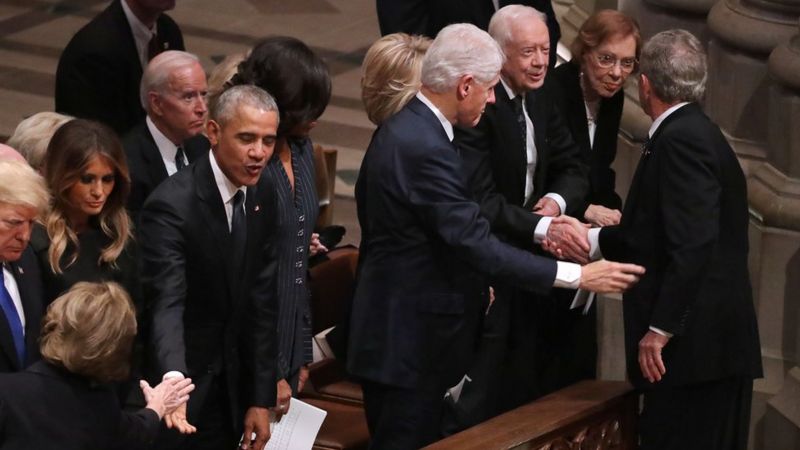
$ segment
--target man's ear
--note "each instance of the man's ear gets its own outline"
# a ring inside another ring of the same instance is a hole
[[[458,100],[462,100],[468,96],[472,87],[474,83],[474,77],[471,75],[463,75],[459,80],[457,86],[457,92]]]
[[[209,119],[206,124],[206,133],[212,147],[215,147],[218,143],[220,139],[221,132],[221,128],[219,124],[215,121],[211,119]]]
[[[160,94],[154,91],[148,91],[148,101],[151,113],[160,117],[163,116],[162,98]]]

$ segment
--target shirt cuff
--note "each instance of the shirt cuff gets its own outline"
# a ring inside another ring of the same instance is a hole
[[[566,202],[564,198],[559,194],[555,193],[549,193],[544,196],[545,197],[550,198],[554,200],[558,205],[560,209],[560,214],[565,214],[566,210]]]
[[[557,261],[557,274],[553,286],[558,288],[579,289],[581,277],[582,270],[580,265],[578,264],[561,261]]]
[[[543,216],[538,222],[535,228],[534,233],[534,244],[540,244],[547,236],[547,232],[551,223],[553,218],[548,216]]]
[[[589,260],[595,261],[603,258],[603,256],[599,244],[599,235],[601,228],[592,228],[588,230],[588,238],[590,245]]]
[[[653,326],[649,326],[650,331],[652,331],[658,334],[666,337],[671,338],[673,337],[673,334]]]
[[[169,371],[162,376],[162,381],[165,380],[174,378],[183,379],[185,378],[184,374],[178,371]]]

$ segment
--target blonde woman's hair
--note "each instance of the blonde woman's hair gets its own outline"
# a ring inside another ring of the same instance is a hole
[[[44,218],[48,211],[50,200],[50,195],[43,177],[27,164],[21,161],[11,160],[0,160],[0,204],[30,207],[36,209],[39,220]]]
[[[424,36],[409,35],[405,33],[393,33],[378,39],[368,50],[362,64],[362,99],[367,114],[370,120],[377,125],[396,113],[414,96],[419,89],[421,84],[420,78],[423,57],[433,41],[429,38]]]
[[[121,144],[115,133],[105,125],[90,120],[76,119],[65,124],[58,129],[51,140],[46,155],[44,167],[45,178],[53,196],[52,208],[45,221],[47,232],[51,242],[48,253],[50,266],[54,273],[62,273],[63,269],[60,263],[69,243],[73,244],[75,250],[68,258],[66,268],[78,259],[79,248],[77,235],[68,220],[67,213],[69,205],[68,194],[94,156],[101,156],[115,169],[115,185],[97,219],[101,230],[111,241],[101,252],[97,265],[105,263],[116,267],[116,261],[131,237],[131,222],[125,207],[130,188],[130,177],[124,152]]]
[[[226,88],[231,86],[229,82],[237,72],[238,65],[248,56],[249,52],[244,53],[236,53],[229,55],[221,62],[213,68],[208,77],[208,107],[210,111],[218,100],[219,97]]]
[[[120,381],[127,378],[130,368],[130,358],[137,327],[134,307],[128,294],[119,284],[112,282],[91,283],[87,282],[79,282],[50,305],[42,323],[42,333],[40,348],[43,359],[51,364],[62,367],[71,373],[81,375],[102,382]]]
[[[46,151],[50,140],[57,129],[65,123],[73,119],[73,117],[54,112],[45,111],[37,113],[21,121],[17,126],[12,135],[8,140],[7,144],[18,150],[35,170],[41,171]]]

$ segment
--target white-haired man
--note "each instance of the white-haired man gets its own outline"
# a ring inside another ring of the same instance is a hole
[[[469,24],[456,24],[443,28],[423,59],[421,91],[399,112],[387,120],[375,133],[363,161],[356,188],[359,221],[362,229],[360,272],[352,306],[347,366],[349,371],[362,381],[365,409],[374,449],[413,449],[435,441],[440,435],[440,419],[445,390],[458,382],[469,366],[480,320],[487,301],[479,273],[486,273],[542,293],[553,286],[579,286],[601,291],[620,291],[636,280],[641,267],[608,263],[583,267],[534,256],[501,243],[489,233],[489,224],[481,218],[478,205],[470,201],[457,148],[452,144],[453,125],[476,126],[487,103],[494,102],[494,85],[498,82],[504,54],[488,34]]]
[[[20,371],[39,359],[38,340],[40,332],[40,323],[44,308],[44,296],[41,276],[35,255],[28,245],[34,221],[44,216],[49,204],[49,194],[43,178],[23,161],[21,155],[5,154],[9,147],[5,147],[0,157],[0,204],[0,298],[0,372],[13,372]]]
[[[161,53],[150,61],[142,78],[140,92],[140,101],[147,114],[146,119],[125,136],[123,142],[131,175],[131,192],[128,199],[128,208],[135,217],[149,195],[162,181],[208,152],[210,145],[208,140],[202,133],[208,113],[206,98],[208,88],[205,73],[196,56],[186,52],[173,50]]]
[[[753,379],[762,376],[759,338],[748,273],[748,211],[746,181],[736,156],[716,124],[704,114],[698,102],[703,98],[706,80],[706,55],[700,42],[686,30],[667,30],[652,37],[642,48],[640,63],[639,97],[642,108],[654,121],[633,179],[620,224],[588,231],[594,257],[605,257],[641,264],[649,270],[640,283],[623,297],[627,368],[630,381],[644,392],[640,424],[641,449],[688,450],[743,450],[747,447]]]

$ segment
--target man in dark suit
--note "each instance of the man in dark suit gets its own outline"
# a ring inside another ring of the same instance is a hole
[[[114,0],[107,8],[76,33],[67,45],[59,60],[56,76],[55,99],[55,111],[76,117],[97,120],[109,125],[121,136],[142,120],[145,114],[139,101],[139,87],[143,69],[152,57],[164,50],[185,50],[182,35],[177,24],[163,12],[174,8],[175,0]]]
[[[347,369],[362,381],[365,410],[374,448],[418,448],[438,439],[443,396],[447,388],[457,383],[469,366],[481,318],[488,302],[477,274],[485,273],[532,290],[546,292],[553,286],[581,285],[594,290],[621,290],[634,281],[640,268],[612,263],[607,266],[580,266],[539,257],[503,244],[489,233],[489,224],[481,217],[478,205],[470,201],[457,149],[452,142],[453,124],[475,126],[487,104],[492,102],[502,60],[501,50],[488,34],[469,24],[446,26],[432,44],[423,63],[420,93],[376,131],[364,158],[356,188],[359,220],[362,230],[358,279],[352,306]]]
[[[455,142],[462,150],[465,166],[473,168],[469,174],[470,185],[485,217],[489,218],[493,230],[515,246],[525,249],[562,230],[560,220],[553,223],[553,217],[571,213],[583,200],[589,187],[578,147],[573,140],[563,116],[554,103],[554,88],[547,76],[550,47],[546,17],[535,9],[520,4],[502,7],[492,18],[488,30],[506,54],[499,83],[494,88],[495,104],[489,105],[477,127],[456,127]],[[555,390],[559,385],[547,371],[556,357],[553,342],[565,339],[564,331],[552,326],[558,310],[567,306],[558,304],[568,301],[555,295],[534,295],[497,280],[492,280],[497,298],[486,318],[481,352],[488,355],[469,372],[473,383],[464,387],[465,402],[456,407],[462,417],[460,427],[469,426]],[[581,249],[588,250],[588,243],[583,236],[570,247],[566,255],[582,262]],[[497,211],[513,211],[524,208],[535,213],[508,220],[508,213],[498,216],[501,220],[492,220]],[[565,228],[573,233],[584,228],[578,225]]]
[[[136,218],[147,197],[166,178],[207,153],[210,147],[208,140],[202,134],[207,114],[206,94],[207,86],[205,73],[196,56],[182,51],[166,51],[155,57],[148,65],[142,78],[141,93],[141,103],[147,112],[147,118],[127,134],[123,140],[131,178],[131,190],[127,206],[132,215]]]
[[[555,50],[561,35],[560,28],[553,9],[551,0],[376,0],[376,7],[381,35],[399,32],[424,35],[434,38],[443,27],[455,23],[470,23],[486,31],[490,20],[497,9],[508,5],[519,4],[530,6],[546,14],[551,46],[553,50],[549,58],[550,66],[554,68],[556,61],[556,54]]]
[[[213,151],[184,170],[162,182],[146,201],[140,217],[145,290],[151,302],[152,328],[152,349],[158,376],[191,376],[197,388],[188,403],[188,419],[198,430],[181,448],[202,449],[234,448],[244,429],[245,441],[242,448],[262,449],[269,437],[268,408],[275,403],[276,316],[277,310],[274,281],[276,267],[269,239],[269,214],[274,208],[274,199],[263,189],[254,189],[274,149],[278,120],[277,107],[269,94],[255,86],[238,86],[225,91],[212,111],[207,130]],[[187,420],[185,407],[166,417],[167,425],[184,424]],[[257,434],[251,444],[251,431]]]
[[[746,449],[747,445],[753,379],[762,376],[759,339],[747,266],[748,240],[748,210],[746,184],[739,162],[717,125],[710,121],[697,102],[703,98],[706,79],[706,58],[701,42],[684,30],[669,30],[653,36],[643,48],[640,62],[639,95],[642,108],[654,121],[631,185],[619,225],[589,230],[593,256],[618,259],[644,265],[648,271],[639,284],[625,294],[623,303],[628,377],[643,393],[643,407],[640,423],[640,441],[643,449]]]
[[[36,257],[28,246],[31,230],[35,220],[42,217],[49,205],[49,194],[43,178],[23,161],[13,161],[7,158],[0,158],[0,179],[4,180],[0,185],[0,261],[2,276],[0,280],[0,372],[15,372],[23,369],[39,359],[39,348],[38,341],[44,305],[43,287]]]

